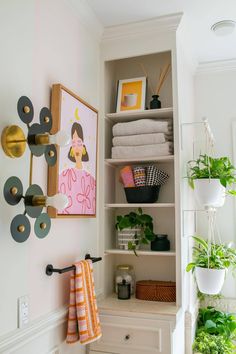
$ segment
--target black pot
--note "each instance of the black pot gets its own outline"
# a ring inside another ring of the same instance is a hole
[[[154,240],[152,241],[151,242],[151,250],[154,251],[169,251],[170,249],[170,241],[168,239],[168,235],[164,234],[157,234]]]
[[[150,102],[150,109],[156,109],[161,108],[161,102],[158,98],[160,97],[157,95],[153,95],[152,98],[153,98]]]
[[[154,203],[158,200],[159,192],[161,186],[157,185],[159,186],[152,186],[134,187],[124,188],[125,190],[126,198],[128,203]]]

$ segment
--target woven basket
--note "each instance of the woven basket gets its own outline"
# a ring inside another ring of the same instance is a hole
[[[136,284],[136,298],[141,300],[154,301],[171,302],[175,302],[176,300],[176,284],[175,282],[165,281],[159,281],[145,280],[143,281],[138,281]]]

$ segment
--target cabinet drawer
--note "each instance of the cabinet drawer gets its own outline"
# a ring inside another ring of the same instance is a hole
[[[102,338],[90,345],[91,350],[102,350],[113,353],[128,354],[138,353],[147,354],[171,354],[171,352],[169,324],[162,321],[155,321],[139,319],[138,318],[134,319],[124,318],[123,322],[121,317],[111,316],[101,316]]]

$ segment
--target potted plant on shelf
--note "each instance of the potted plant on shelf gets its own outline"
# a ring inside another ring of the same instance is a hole
[[[200,292],[205,294],[214,295],[218,294],[220,292],[224,282],[226,273],[226,269],[230,268],[236,268],[236,250],[228,246],[221,244],[207,243],[203,238],[199,237],[193,236],[196,244],[193,248],[193,262],[189,263],[186,268],[187,272],[191,271],[195,273],[197,284]]]
[[[154,241],[155,236],[153,232],[153,219],[149,214],[144,214],[140,207],[137,212],[131,212],[123,216],[118,214],[115,227],[118,231],[118,240],[119,246],[123,247],[124,249],[133,250],[137,256],[136,249],[138,249],[140,244],[149,244],[153,239]],[[123,243],[122,241],[123,238]]]
[[[188,180],[190,185],[194,190],[196,197],[200,204],[204,205],[206,207],[220,207],[225,203],[226,188],[230,186],[236,182],[235,172],[236,170],[228,157],[224,157],[214,158],[209,156],[205,154],[206,155],[200,155],[198,159],[189,161],[188,164]],[[227,193],[234,195],[236,195],[236,190],[228,190]]]

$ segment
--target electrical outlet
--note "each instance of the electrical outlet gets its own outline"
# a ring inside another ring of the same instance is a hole
[[[26,295],[19,298],[18,299],[18,328],[21,328],[28,324],[29,318],[29,299],[27,295]]]

